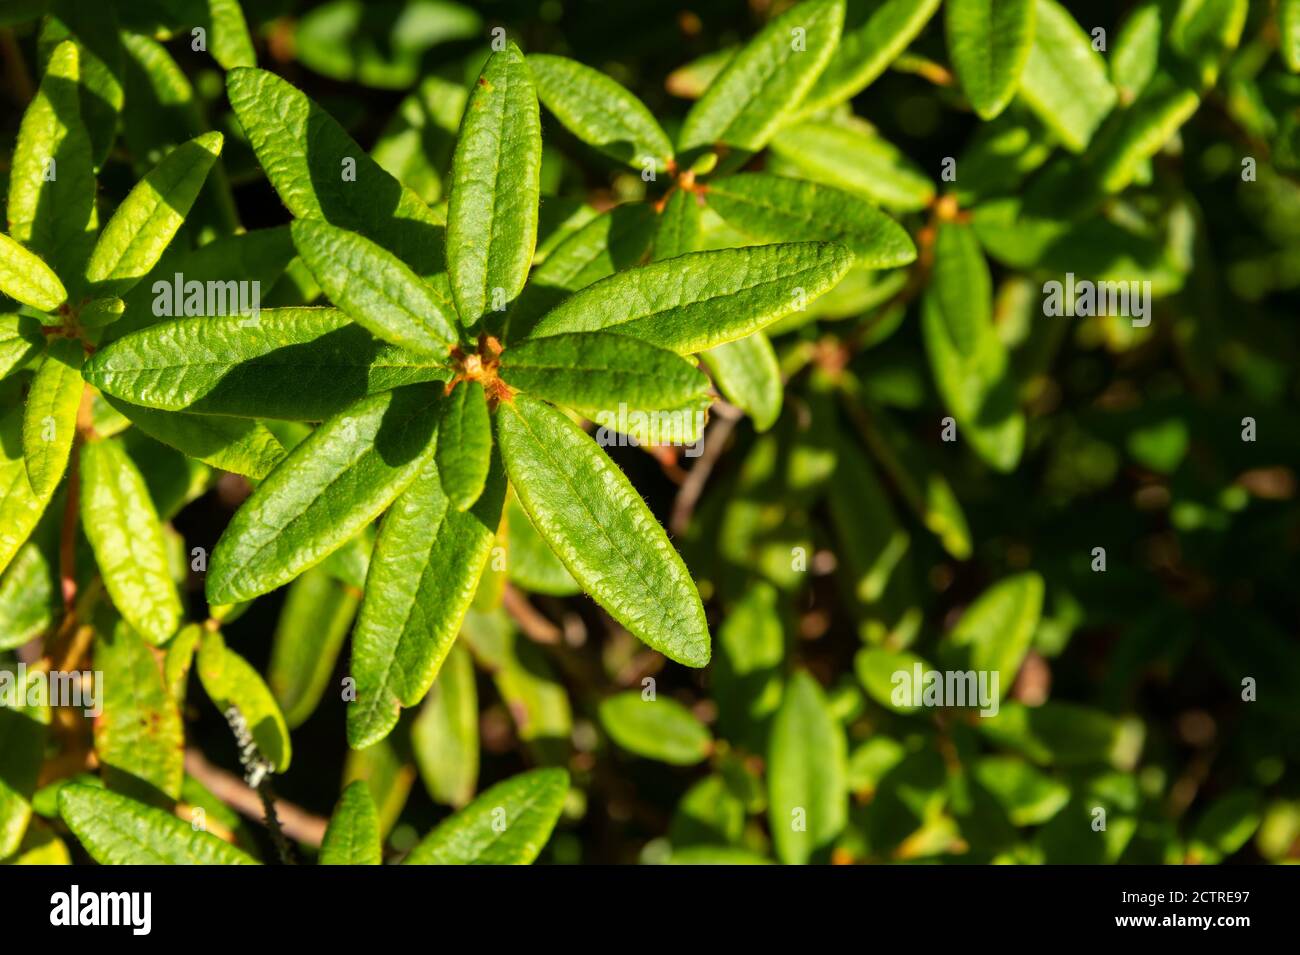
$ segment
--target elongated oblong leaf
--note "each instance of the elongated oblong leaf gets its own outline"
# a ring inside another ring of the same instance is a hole
[[[32,798],[36,791],[44,754],[45,739],[50,719],[50,708],[37,700],[48,700],[48,695],[30,697],[34,705],[28,705],[30,688],[39,689],[43,675],[35,673],[28,674],[26,685],[20,685],[14,673],[7,669],[0,680],[4,692],[0,694],[0,752],[3,760],[0,769],[0,859],[18,851],[32,815]]]
[[[615,159],[636,169],[650,168],[658,172],[666,171],[673,157],[672,143],[658,122],[642,102],[628,90],[605,74],[566,57],[542,54],[533,54],[527,57],[541,101],[575,137]]]
[[[144,638],[157,646],[167,641],[178,628],[183,610],[168,568],[167,545],[159,518],[143,477],[118,439],[111,438],[87,444],[81,451],[81,518],[108,593],[125,620]]]
[[[24,415],[22,406],[16,402],[0,414],[0,573],[6,569],[34,529],[50,500],[52,490],[44,494],[36,494],[31,485],[23,452],[22,429]]]
[[[676,765],[692,765],[706,759],[713,746],[712,734],[685,706],[670,698],[644,699],[640,691],[629,691],[604,699],[599,706],[599,718],[606,731],[620,747],[638,755]]]
[[[445,380],[451,373],[442,361],[385,343],[333,308],[287,308],[262,310],[257,323],[241,316],[190,318],[162,323],[125,337],[93,355],[82,370],[86,380],[108,394],[137,405],[170,411],[308,421],[326,418],[360,398],[407,384]]]
[[[787,682],[784,698],[773,723],[768,754],[769,818],[777,855],[785,864],[803,864],[838,835],[847,821],[847,795],[846,748],[843,730],[829,708],[824,694],[814,677],[801,670]]]
[[[783,383],[777,357],[768,337],[761,331],[715,347],[701,356],[718,388],[729,401],[750,415],[758,432],[766,431],[778,419],[783,401]]]
[[[1029,55],[1035,32],[1035,0],[946,0],[945,15],[949,51],[962,87],[976,112],[983,119],[991,119],[1000,113],[1012,99]]]
[[[244,719],[261,755],[269,761],[277,772],[282,772],[289,767],[291,759],[291,743],[288,729],[283,716],[271,692],[256,670],[241,656],[228,648],[219,630],[203,634],[197,657],[197,670],[204,689],[215,705],[224,713],[233,705]]]
[[[254,68],[236,68],[227,72],[227,90],[232,107],[273,187],[291,213],[297,218],[321,218],[338,227],[358,232],[389,250],[421,276],[432,276],[443,269],[444,231],[442,217],[373,161],[339,124],[306,95],[275,74]]]
[[[50,56],[39,89],[24,114],[13,153],[7,209],[10,236],[51,265],[64,279],[80,273],[93,236],[96,185],[92,168],[92,146],[80,112],[80,59],[77,44],[69,40],[59,43]]]
[[[492,787],[430,832],[404,861],[408,864],[456,865],[461,864],[532,864],[546,844],[561,812],[569,787],[569,774],[560,768],[546,768],[520,774]]]
[[[625,203],[593,218],[564,239],[531,274],[528,284],[510,309],[507,325],[509,340],[524,338],[532,330],[538,319],[572,292],[586,287],[621,270],[643,263],[655,237],[656,215],[649,203]]]
[[[924,208],[934,196],[934,183],[898,149],[862,121],[824,122],[810,121],[784,128],[772,141],[771,150],[782,163],[771,171],[829,184],[860,195],[887,208],[908,211]]]
[[[602,332],[582,332],[526,340],[508,348],[501,357],[501,374],[504,381],[527,394],[573,408],[593,420],[600,420],[603,413],[615,413],[621,402],[636,410],[678,409],[708,396],[708,379],[689,361],[674,353],[624,336]]]
[[[663,260],[699,250],[702,231],[702,194],[694,190],[677,189],[671,193],[659,216],[654,238],[653,260]]]
[[[470,801],[477,785],[479,762],[478,700],[473,661],[463,645],[458,643],[453,645],[411,729],[411,741],[415,759],[426,788],[435,801],[459,808]]]
[[[457,339],[452,318],[433,290],[395,256],[362,235],[335,227],[322,220],[300,219],[292,224],[292,235],[299,254],[331,300],[354,320],[385,340],[406,348],[440,357],[446,356],[448,349]]]
[[[846,15],[841,37],[833,55],[800,106],[799,113],[803,115],[825,109],[850,98],[873,82],[923,28],[938,8],[940,0],[884,0],[884,2],[854,2],[846,4]]]
[[[844,17],[844,0],[806,0],[774,19],[727,64],[688,113],[678,139],[682,152],[716,143],[752,151],[762,148],[779,126],[786,113],[803,99],[832,55],[840,36]]]
[[[38,495],[49,494],[57,484],[65,471],[76,430],[78,411],[85,388],[80,372],[85,355],[81,343],[74,339],[53,339],[48,346],[45,359],[33,380],[24,414],[23,429],[24,456],[31,486]]]
[[[922,302],[922,331],[935,383],[964,435],[978,455],[998,470],[1011,471],[1020,459],[1024,439],[1024,419],[1017,407],[1006,351],[993,326],[989,269],[970,226],[946,222],[939,228],[933,282]]]
[[[1105,61],[1093,48],[1089,37],[1064,7],[1052,0],[1035,0],[1037,7],[1037,23],[1031,51],[1020,84],[1020,96],[1068,149],[1078,153],[1087,146],[1093,133],[1110,111],[1117,98],[1109,79]]]
[[[284,714],[287,725],[293,729],[304,722],[316,708],[333,672],[342,643],[352,623],[359,601],[359,595],[329,574],[322,564],[303,573],[291,585],[273,637],[268,683]]]
[[[1021,664],[1031,645],[1041,614],[1044,592],[1044,581],[1038,573],[1027,572],[1004,579],[985,591],[965,612],[950,635],[950,639],[955,646],[970,646],[972,668],[978,671],[997,672],[999,679],[999,694],[1002,699],[1009,693]]]
[[[488,308],[503,308],[519,294],[527,278],[536,243],[541,160],[540,118],[536,92],[528,65],[519,49],[512,43],[488,59],[466,106],[454,155],[447,230],[448,266],[453,294],[463,324],[468,327],[478,320]]]
[[[805,305],[835,285],[851,267],[853,256],[845,247],[833,243],[809,242],[698,252],[619,273],[580,291],[543,317],[530,337],[539,338],[564,332],[607,331],[632,337],[683,354],[701,351],[748,334]]]
[[[103,675],[98,687],[101,710],[94,722],[95,751],[103,769],[106,783],[116,791],[148,803],[165,806],[179,797],[183,778],[183,730],[177,702],[164,684],[163,670],[151,647],[124,621],[119,620],[96,635],[95,666]]]
[[[520,394],[512,404],[498,408],[498,435],[510,480],[535,527],[579,583],[634,635],[675,661],[697,667],[707,664],[710,654],[708,629],[697,589],[675,548],[627,478],[585,432],[560,412]]]
[[[416,477],[426,456],[433,451],[435,386],[412,386],[363,398],[326,421],[292,451],[240,508],[213,550],[206,585],[210,603],[230,604],[269,592],[325,558],[373,520]]]
[[[908,264],[916,258],[915,246],[905,230],[887,215],[865,200],[830,186],[760,173],[746,173],[711,181],[706,192],[709,206],[741,231],[755,238],[770,241],[830,240],[842,244],[854,253],[856,264],[867,268],[887,268]]]
[[[85,275],[98,295],[122,295],[150,272],[183,223],[211,168],[221,153],[223,138],[219,132],[209,132],[175,148],[131,190],[105,226],[90,256]]]
[[[214,467],[258,479],[265,477],[286,454],[284,447],[266,426],[252,419],[223,416],[168,412],[138,406],[107,396],[107,403],[150,437]]]
[[[41,258],[28,251],[8,236],[0,233],[0,292],[23,304],[44,312],[53,312],[67,300],[67,292],[58,277]]]
[[[1280,37],[1279,45],[1284,61],[1291,72],[1300,72],[1300,0],[1280,0],[1278,7],[1278,26]]]
[[[4,378],[16,369],[23,367],[40,351],[44,348],[46,341],[41,331],[41,325],[35,320],[24,315],[12,314],[2,314],[0,318],[0,379]]]
[[[366,747],[385,737],[396,723],[401,706],[414,706],[426,694],[455,638],[473,596],[496,533],[504,494],[504,479],[498,462],[475,506],[466,511],[455,510],[442,488],[435,459],[429,458],[418,477],[395,502],[382,523],[369,570],[366,591],[352,642],[352,675],[356,682],[357,699],[348,709],[348,739],[353,748]]]
[[[107,865],[134,864],[163,865],[240,865],[258,864],[255,859],[214,835],[199,830],[170,812],[144,805],[126,796],[93,786],[70,784],[58,791],[59,815],[95,861]]]
[[[322,865],[377,865],[382,863],[382,849],[377,808],[365,782],[358,779],[348,785],[335,808],[324,836],[318,862]]]
[[[439,406],[439,440],[437,452],[437,463],[442,489],[457,510],[466,510],[479,498],[488,475],[491,456],[491,424],[483,386],[477,381],[467,381],[457,385]]]

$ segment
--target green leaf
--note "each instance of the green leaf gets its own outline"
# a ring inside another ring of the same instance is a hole
[[[33,490],[39,497],[51,493],[65,472],[77,425],[77,416],[85,387],[80,372],[85,356],[82,344],[76,339],[59,338],[50,340],[45,357],[32,382],[23,418],[23,445],[28,477]]]
[[[37,321],[24,315],[12,314],[1,314],[0,319],[0,379],[7,377],[11,372],[22,367],[44,349],[46,340]]]
[[[102,712],[94,719],[94,745],[107,787],[146,803],[167,807],[180,796],[183,775],[184,735],[178,704],[165,685],[163,670],[151,647],[123,620],[108,621],[97,633],[94,653],[95,669],[101,673],[96,687]]]
[[[512,404],[498,408],[498,438],[512,484],[535,527],[578,582],[630,632],[671,659],[689,666],[705,666],[710,656],[708,630],[698,592],[681,559],[660,526],[626,477],[584,431],[561,413],[521,394]]]
[[[108,593],[125,620],[149,642],[160,646],[173,635],[181,622],[182,607],[168,568],[167,549],[162,527],[143,477],[117,438],[87,443],[81,451],[81,519]]]
[[[776,354],[767,336],[762,332],[756,332],[748,336],[717,346],[701,355],[717,387],[729,401],[751,416],[756,430],[762,432],[771,427],[780,415],[783,401],[783,382]]]
[[[46,521],[46,531],[25,542],[0,578],[0,650],[17,648],[37,637],[50,626],[62,605],[56,582],[57,556],[52,531],[53,521]]]
[[[681,849],[674,849],[667,861],[673,865],[768,865],[773,864],[770,860],[745,849],[722,846],[692,846]]]
[[[483,387],[478,381],[465,381],[444,398],[439,407],[439,438],[437,450],[437,466],[443,491],[457,511],[465,511],[479,498],[487,478],[491,459],[491,423]]]
[[[515,341],[528,335],[540,317],[573,292],[588,286],[619,271],[642,263],[655,240],[657,217],[649,203],[626,203],[596,217],[579,228],[561,243],[533,272],[526,287],[511,308],[508,317],[509,340]]]
[[[572,296],[542,318],[529,337],[540,338],[564,332],[611,331],[684,354],[702,351],[744,336],[800,308],[834,286],[850,268],[853,258],[846,248],[832,243],[792,243],[694,253],[615,274]]]
[[[167,645],[163,662],[163,680],[170,696],[178,707],[184,704],[187,695],[189,674],[203,631],[202,624],[191,623],[181,628],[173,639]]]
[[[620,747],[639,756],[675,765],[693,765],[707,758],[713,747],[713,736],[688,708],[669,697],[644,699],[641,692],[632,690],[609,697],[600,703],[598,710],[600,722],[610,736]]]
[[[1035,0],[946,0],[945,21],[950,57],[962,87],[976,112],[982,119],[989,120],[1001,113],[1014,96],[1035,36]]]
[[[122,295],[152,270],[185,220],[210,170],[220,154],[224,140],[220,132],[209,132],[175,148],[131,190],[105,226],[92,252],[86,270],[86,278],[95,288],[96,296]]]
[[[447,379],[451,373],[442,363],[381,341],[336,310],[321,308],[287,308],[262,310],[257,323],[240,316],[188,318],[162,323],[127,336],[93,355],[82,370],[86,380],[107,394],[147,408],[205,414],[295,420],[320,420],[338,412],[356,400],[403,385]]]
[[[56,274],[38,257],[7,236],[0,233],[0,292],[21,303],[43,312],[55,312],[67,299],[67,292]]]
[[[1044,592],[1044,581],[1038,573],[1027,572],[1004,579],[988,589],[965,611],[949,637],[953,645],[970,648],[970,665],[977,671],[997,672],[999,679],[999,699],[1005,698],[1011,689],[1024,658],[1031,646],[1041,615]]]
[[[833,187],[761,173],[745,173],[710,181],[706,193],[708,204],[731,224],[751,237],[766,241],[828,240],[840,243],[854,253],[856,264],[868,268],[888,268],[908,264],[916,259],[916,249],[906,230],[870,203]]]
[[[1188,862],[1198,864],[1216,864],[1240,850],[1261,825],[1260,796],[1251,790],[1236,790],[1216,799],[1197,820],[1188,849]]]
[[[892,576],[910,546],[910,534],[898,522],[887,494],[866,456],[851,442],[841,441],[837,443],[836,470],[829,486],[829,502],[831,519],[838,532],[839,556],[855,598],[869,604],[881,599]]]
[[[23,408],[15,401],[0,414],[0,573],[5,570],[34,529],[49,502],[52,491],[39,496],[32,488],[28,477],[22,442]]]
[[[344,774],[344,785],[359,779],[365,782],[377,806],[381,837],[386,835],[398,819],[408,798],[416,773],[404,754],[399,751],[395,740],[386,739],[364,750],[349,750],[345,761]]]
[[[971,226],[945,222],[938,231],[932,283],[922,302],[922,331],[936,386],[960,428],[960,433],[983,460],[1000,471],[1012,471],[1019,461],[1024,441],[1024,418],[1018,409],[1005,349],[993,326],[991,282],[988,267]]]
[[[639,412],[681,408],[707,401],[709,380],[689,361],[672,352],[619,335],[600,332],[567,333],[523,341],[507,348],[501,357],[501,377],[506,383],[532,396],[569,407],[596,422],[617,411],[621,404]]]
[[[854,662],[856,675],[869,696],[881,706],[900,713],[909,714],[922,709],[922,685],[916,685],[915,672],[918,665],[923,675],[933,669],[925,659],[909,651],[870,647],[861,650],[856,654]],[[896,678],[900,675],[905,675],[907,682],[903,683]],[[910,692],[898,693],[906,687]]]
[[[1048,776],[1016,757],[1002,756],[982,757],[976,764],[974,774],[979,783],[993,795],[1006,811],[1011,824],[1018,827],[1041,825],[1057,814],[1069,801],[1070,791],[1068,786]]]
[[[537,97],[530,71],[521,51],[512,43],[489,57],[466,106],[453,161],[447,231],[447,260],[453,294],[462,323],[470,328],[488,309],[501,310],[518,295],[526,282],[536,243],[541,161],[541,134]]]
[[[427,205],[374,162],[334,119],[303,93],[275,74],[258,69],[236,68],[227,73],[227,87],[230,103],[270,182],[290,212],[297,218],[320,218],[340,228],[357,232],[393,253],[418,274],[427,278],[443,269],[443,221]]]
[[[18,851],[32,814],[31,800],[36,790],[44,755],[45,740],[50,717],[49,707],[43,704],[27,706],[28,699],[49,699],[27,693],[43,685],[43,674],[29,673],[26,685],[19,685],[14,671],[7,669],[0,672],[0,754],[4,755],[0,763],[0,858],[5,858]]]
[[[824,183],[862,196],[887,208],[902,211],[914,211],[926,208],[936,193],[930,179],[898,149],[881,137],[873,127],[861,121],[807,122],[784,128],[771,142],[771,153],[790,169],[775,163],[770,170]]]
[[[504,493],[504,481],[499,461],[494,460],[484,491],[472,508],[459,512],[443,491],[435,458],[430,457],[417,478],[395,502],[382,522],[368,573],[366,591],[352,641],[351,675],[356,682],[356,701],[348,708],[347,729],[350,746],[364,748],[387,736],[397,721],[401,707],[416,705],[428,691],[454,641],[471,602],[497,530]]]
[[[223,714],[232,707],[236,708],[244,719],[261,755],[269,761],[278,773],[288,769],[291,759],[291,743],[288,728],[272,693],[255,669],[242,657],[227,647],[219,630],[203,633],[197,657],[197,671],[205,692]]]
[[[256,860],[212,834],[194,829],[192,825],[167,811],[147,806],[127,797],[98,787],[73,784],[62,787],[58,794],[59,815],[95,861],[105,865],[136,864],[165,865],[257,865]]]
[[[541,101],[574,136],[616,160],[639,171],[648,168],[660,173],[668,171],[674,155],[671,142],[657,121],[640,99],[605,74],[566,57],[533,53],[527,58]]]
[[[719,707],[719,725],[721,734],[735,744],[750,744],[761,751],[768,721],[780,703],[782,691],[781,665],[785,655],[785,637],[777,589],[765,580],[757,580],[748,586],[738,601],[730,608],[719,629],[717,660],[714,669],[714,694]]]
[[[568,596],[581,592],[580,587],[564,565],[540,536],[515,496],[511,495],[506,506],[507,537],[509,549],[507,568],[510,581],[530,592],[556,596]]]
[[[1037,7],[1037,22],[1031,51],[1020,82],[1020,93],[1023,100],[1068,149],[1078,153],[1087,146],[1094,132],[1109,113],[1118,98],[1110,84],[1105,60],[1092,47],[1091,40],[1066,9],[1053,0],[1035,0]]]
[[[294,43],[298,59],[309,68],[333,79],[383,89],[405,89],[420,79],[428,51],[439,44],[479,37],[484,33],[480,16],[467,6],[442,0],[331,0],[306,12],[296,25]]]
[[[1277,14],[1280,39],[1279,44],[1285,64],[1291,72],[1300,72],[1300,0],[1280,0]]]
[[[825,695],[815,679],[805,671],[799,671],[788,681],[782,702],[773,722],[768,752],[769,808],[770,826],[778,858],[785,864],[806,864],[818,850],[825,849],[846,825],[848,800],[845,740],[842,727],[828,708]]]
[[[382,849],[377,808],[365,782],[357,780],[347,786],[337,804],[331,817],[322,842],[318,865],[378,865],[382,863]]]
[[[1198,83],[1201,90],[1207,90],[1216,83],[1220,69],[1229,53],[1237,47],[1249,12],[1248,0],[1184,0],[1177,4],[1169,25],[1167,36],[1170,48],[1183,60],[1194,81]]]
[[[359,234],[334,227],[321,220],[300,219],[291,225],[294,243],[303,260],[330,299],[350,317],[382,339],[405,348],[443,358],[457,339],[453,318],[433,290],[393,255]]]
[[[885,0],[871,3],[848,3],[842,33],[833,55],[800,106],[799,113],[805,115],[823,110],[849,99],[872,83],[922,30],[938,8],[940,0]]]
[[[1104,193],[1115,194],[1126,188],[1149,159],[1156,154],[1195,112],[1200,104],[1200,98],[1195,90],[1176,80],[1167,73],[1157,72],[1134,103],[1123,111],[1115,125],[1107,128],[1097,141],[1086,160],[1091,175]]]
[[[805,0],[771,21],[727,64],[688,113],[678,138],[682,152],[718,143],[750,151],[760,150],[777,130],[788,111],[800,103],[831,58],[839,40],[844,17],[844,0]]]
[[[58,274],[79,274],[93,237],[96,186],[92,166],[92,147],[80,114],[79,95],[80,69],[78,47],[70,40],[57,45],[49,60],[39,90],[25,111],[13,152],[7,210],[10,237],[47,262]]]
[[[478,700],[473,662],[468,651],[459,643],[452,646],[422,707],[411,727],[411,741],[415,759],[426,788],[434,801],[457,807],[464,806],[472,798],[477,785],[479,766],[479,723]]]
[[[492,787],[430,832],[405,859],[406,864],[458,865],[462,864],[527,865],[535,860],[548,840],[561,812],[569,787],[569,773],[557,767],[522,773]]]
[[[319,565],[304,573],[291,584],[272,639],[272,648],[267,681],[291,729],[299,726],[314,712],[331,679],[342,644],[352,624],[360,599],[359,594],[330,576],[323,566]]]
[[[1152,1],[1140,5],[1128,16],[1120,30],[1110,55],[1111,78],[1121,105],[1128,105],[1139,95],[1155,74],[1158,65],[1159,51],[1162,29],[1162,19],[1159,3]]]
[[[434,433],[432,404],[436,401],[436,386],[411,386],[363,398],[318,426],[258,487],[229,523],[212,554],[206,587],[211,604],[236,603],[276,589],[342,546],[380,513],[413,481],[432,452]]]
[[[264,478],[285,457],[286,451],[274,434],[258,421],[246,418],[166,412],[134,405],[106,395],[106,401],[133,424],[149,436],[213,467],[258,479]]]
[[[125,55],[123,51],[117,14],[113,4],[80,3],[75,0],[57,0],[38,37],[38,50],[43,60],[64,39],[74,39],[78,44],[80,67],[80,110],[93,148],[92,163],[97,168],[103,164],[116,136],[118,121],[124,102],[123,75]]]
[[[674,257],[699,250],[702,230],[702,205],[699,192],[680,188],[672,191],[659,217],[654,238],[653,260],[657,261]]]
[[[210,51],[213,57],[222,68],[228,70],[240,67],[256,67],[256,56],[249,30],[238,0],[206,0],[207,12],[207,22],[210,27]]]

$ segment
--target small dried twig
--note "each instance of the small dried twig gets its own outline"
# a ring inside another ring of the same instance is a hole
[[[202,784],[222,802],[248,818],[263,821],[265,811],[263,797],[237,776],[213,765],[196,749],[187,749],[185,755],[185,771]],[[315,847],[321,845],[328,821],[282,799],[275,802],[277,822],[283,833],[298,842]]]
[[[521,592],[510,584],[506,584],[503,591],[502,602],[507,612],[515,621],[526,636],[533,641],[544,644],[559,644],[564,632],[533,606]]]
[[[669,522],[670,532],[675,535],[683,533],[687,528],[699,499],[728,439],[742,416],[738,409],[718,401],[714,407],[715,420],[706,433],[704,451],[686,474],[675,499]]]

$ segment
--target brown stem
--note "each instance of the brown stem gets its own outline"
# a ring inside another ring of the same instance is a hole
[[[221,801],[249,819],[263,821],[266,810],[262,795],[237,776],[213,765],[196,748],[185,751],[185,770]],[[275,799],[273,803],[274,810],[284,834],[303,844],[319,848],[328,824],[327,820],[282,799]]]
[[[672,534],[679,535],[687,529],[697,503],[731,433],[739,421],[741,416],[737,409],[718,401],[714,406],[715,420],[706,433],[705,450],[684,477],[678,492],[669,518],[669,529]]]
[[[535,642],[546,644],[559,644],[563,635],[561,630],[532,605],[522,593],[508,582],[503,589],[502,602],[507,612],[515,621],[526,636]]]

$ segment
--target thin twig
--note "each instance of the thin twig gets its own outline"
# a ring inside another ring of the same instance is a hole
[[[274,766],[268,759],[261,754],[244,717],[237,706],[231,705],[224,714],[239,745],[240,760],[245,770],[245,784],[256,791],[263,811],[263,821],[271,835],[281,864],[292,865],[297,861],[292,846],[286,838],[275,807],[276,797],[271,782]]]
[[[263,821],[265,809],[261,795],[237,776],[211,764],[199,750],[190,748],[185,751],[185,770],[222,802],[252,820]],[[300,843],[315,847],[320,846],[328,824],[327,820],[282,799],[277,799],[274,804],[278,821],[283,833]]]
[[[715,405],[715,421],[705,434],[705,449],[686,474],[674,502],[669,522],[670,533],[678,536],[687,529],[695,508],[713,469],[721,455],[723,449],[741,417],[737,410],[720,402]]]
[[[502,602],[507,612],[515,621],[526,636],[535,642],[552,645],[560,643],[563,635],[562,630],[535,608],[519,590],[507,583],[503,589]]]

